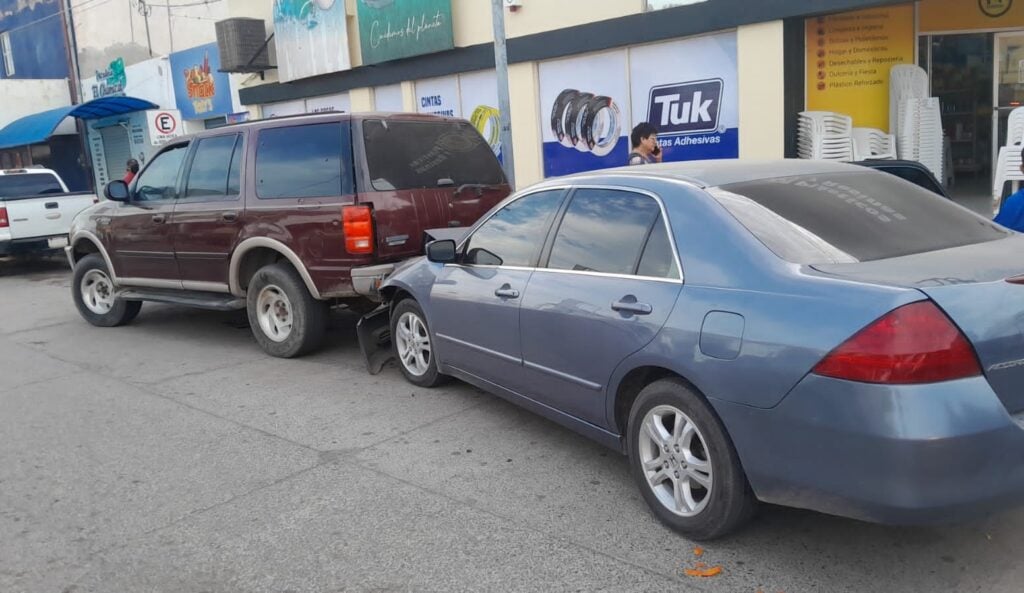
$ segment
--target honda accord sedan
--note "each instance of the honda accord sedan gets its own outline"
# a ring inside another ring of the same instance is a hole
[[[877,522],[907,524],[963,519],[1021,503],[1024,490],[1024,238],[901,178],[851,165],[811,161],[731,162],[658,165],[598,172],[547,181],[509,197],[459,237],[430,242],[426,256],[401,266],[380,288],[386,305],[360,322],[360,339],[372,362],[374,349],[389,340],[398,368],[412,384],[430,388],[453,376],[514,402],[623,453],[646,502],[661,521],[692,539],[710,539],[732,532],[751,517],[759,500]]]

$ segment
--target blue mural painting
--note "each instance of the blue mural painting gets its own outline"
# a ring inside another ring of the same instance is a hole
[[[0,0],[0,32],[9,31],[11,51],[15,67],[13,75],[7,72],[2,59],[0,59],[0,78],[27,79],[60,79],[69,77],[68,61],[65,46],[65,34],[63,20],[60,16],[61,6],[60,0]]]
[[[228,74],[219,72],[220,66],[219,51],[216,43],[211,43],[171,54],[169,58],[177,107],[185,120],[208,119],[232,113],[232,99]]]

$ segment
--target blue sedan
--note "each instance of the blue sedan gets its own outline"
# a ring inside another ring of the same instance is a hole
[[[715,538],[736,530],[754,513],[758,500],[878,522],[908,524],[960,519],[1021,503],[1024,486],[1024,238],[898,177],[850,165],[807,161],[757,163],[721,161],[611,170],[546,181],[508,198],[459,237],[429,243],[426,257],[402,265],[380,288],[386,305],[360,323],[360,338],[369,355],[390,336],[391,352],[407,380],[427,388],[453,376],[514,402],[627,455],[635,481],[656,517],[694,540]]]

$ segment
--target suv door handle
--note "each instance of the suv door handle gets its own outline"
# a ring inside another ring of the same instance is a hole
[[[636,301],[635,297],[627,296],[620,300],[611,304],[611,308],[617,312],[626,313],[630,313],[638,315],[648,315],[652,313],[653,309],[651,305],[646,303],[640,303]]]
[[[223,221],[230,222],[235,222],[238,218],[238,213],[234,211],[227,211],[220,214]]]
[[[507,283],[500,288],[494,291],[495,296],[502,298],[506,298],[513,299],[518,298],[520,295],[519,291],[511,288]]]
[[[153,214],[152,217],[152,221],[155,223],[164,223],[166,220],[166,215],[164,214]]]

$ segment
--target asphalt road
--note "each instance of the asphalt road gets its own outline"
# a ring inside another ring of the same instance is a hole
[[[742,534],[706,546],[700,561],[724,568],[717,578],[688,578],[682,570],[697,563],[693,544],[658,525],[641,500],[623,458],[558,426],[460,383],[433,391],[413,388],[391,367],[375,378],[364,371],[354,336],[354,318],[337,316],[325,351],[296,361],[267,358],[256,346],[242,316],[147,304],[131,327],[96,329],[80,319],[70,300],[67,264],[56,259],[27,265],[0,261],[0,592],[148,593],[530,591],[919,592],[1019,592],[1024,590],[1024,510],[969,524],[936,528],[888,528],[797,510],[767,506]]]

